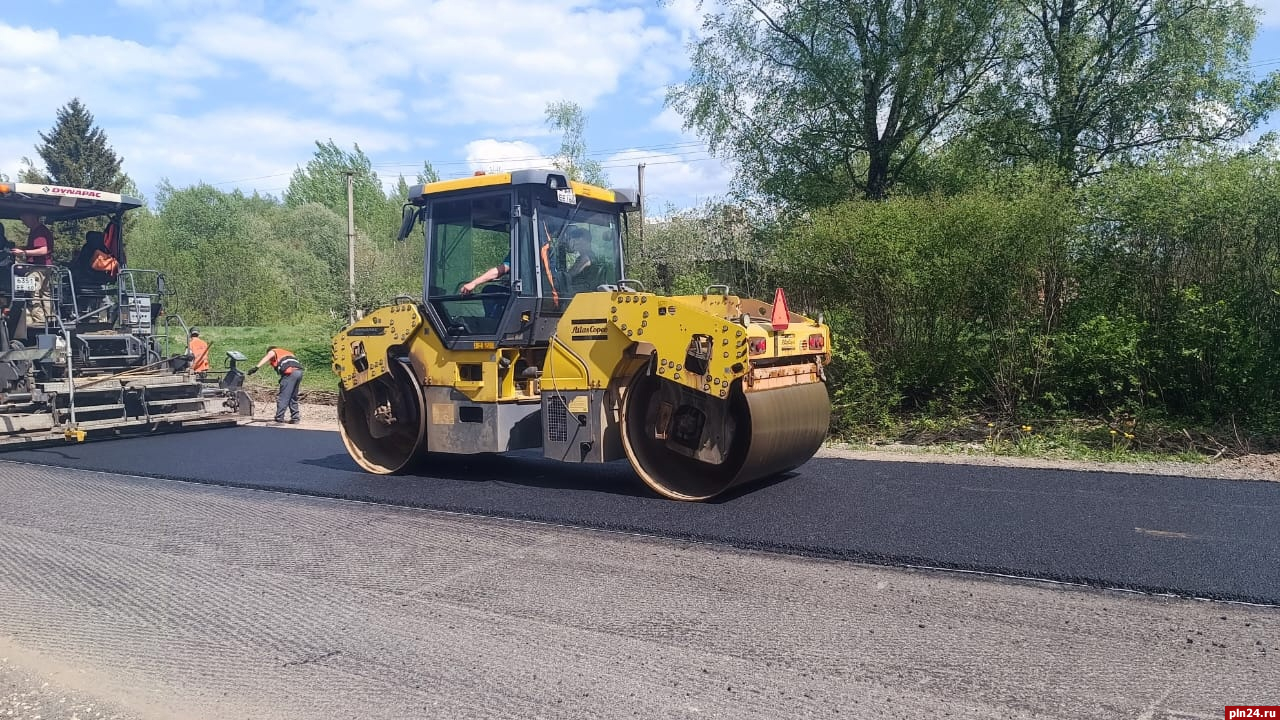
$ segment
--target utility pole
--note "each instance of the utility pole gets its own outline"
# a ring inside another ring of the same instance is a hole
[[[640,162],[637,166],[638,183],[637,194],[637,202],[639,205],[639,230],[640,252],[641,257],[645,257],[644,234],[644,210],[645,206],[644,195],[644,174],[645,164]]]
[[[346,181],[348,221],[347,239],[348,245],[348,322],[353,323],[357,318],[355,294],[355,235],[354,212],[353,171],[345,171]]]

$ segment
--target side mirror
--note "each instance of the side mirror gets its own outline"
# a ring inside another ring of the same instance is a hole
[[[397,237],[397,241],[404,241],[412,231],[420,216],[422,209],[411,204],[405,204],[402,209],[402,222]]]

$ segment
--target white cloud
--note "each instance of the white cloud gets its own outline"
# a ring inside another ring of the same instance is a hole
[[[467,143],[465,147],[466,161],[472,171],[500,172],[536,168],[548,168],[552,166],[552,158],[543,154],[532,144],[521,141],[506,142],[493,139],[483,139]]]
[[[150,12],[166,11],[172,14],[188,14],[194,11],[207,10],[212,9],[221,11],[236,8],[244,10],[246,5],[253,5],[261,8],[262,2],[247,3],[242,0],[115,0],[118,6],[128,9],[138,9]]]
[[[705,15],[714,14],[719,10],[719,3],[714,0],[668,0],[663,5],[664,13],[669,23],[681,32],[684,37],[689,38],[699,36]]]
[[[409,138],[390,132],[375,132],[363,127],[320,120],[299,120],[285,115],[249,110],[225,109],[197,117],[159,116],[146,125],[131,127],[113,137],[113,145],[126,162],[126,167],[131,176],[156,181],[163,176],[179,186],[200,181],[218,184],[221,189],[242,188],[278,192],[286,186],[293,170],[307,162],[314,154],[316,141],[332,140],[341,148],[350,150],[356,142],[367,153],[409,151]]]
[[[193,25],[183,38],[182,45],[217,60],[248,65],[241,74],[261,75],[306,91],[334,112],[371,115],[389,118],[402,117],[399,107],[402,93],[395,88],[381,83],[391,70],[378,56],[362,57],[357,49],[329,41],[324,32],[317,34],[308,31],[306,25],[295,27],[245,15],[228,15]]]
[[[636,164],[645,163],[644,175],[645,205],[655,214],[661,212],[669,205],[677,206],[694,205],[709,200],[723,197],[728,191],[733,174],[730,168],[718,159],[709,157],[703,152],[668,154],[637,150],[628,150],[613,155],[602,164],[610,167],[610,176],[615,186],[635,187],[638,183]]]
[[[662,27],[645,25],[643,12],[636,8],[602,9],[592,2],[532,3],[521,0],[492,0],[481,13],[473,0],[353,0],[343,3],[303,3],[270,18],[242,13],[220,13],[200,18],[183,18],[166,25],[176,44],[303,90],[335,112],[396,118],[411,110],[418,122],[443,125],[527,122],[539,119],[548,101],[568,99],[589,109],[605,96],[617,91],[624,75],[645,89],[664,85],[683,61],[678,37]]]
[[[55,111],[73,97],[81,97],[146,195],[162,177],[180,185],[201,180],[225,187],[279,191],[294,168],[312,158],[315,140],[333,139],[344,149],[358,141],[381,174],[391,180],[399,169],[413,173],[428,159],[440,170],[545,167],[552,161],[536,144],[555,148],[543,115],[549,102],[567,100],[581,105],[593,132],[642,137],[635,145],[660,144],[668,133],[680,138],[678,117],[666,112],[651,124],[643,119],[658,113],[666,87],[688,71],[684,45],[711,3],[683,0],[662,3],[657,11],[630,0],[492,0],[482,8],[473,0],[294,0],[115,0],[114,4],[48,8],[35,29],[0,23],[0,43],[10,60],[0,64],[0,86],[20,102],[0,103],[0,170],[14,174],[19,156],[33,156],[37,132],[53,127]],[[667,165],[650,165],[651,177],[672,188],[695,188],[698,196],[712,195],[720,173],[704,160],[683,171]],[[65,27],[91,27],[102,35],[65,34]],[[614,134],[606,123],[635,123]],[[226,181],[265,177],[262,181],[222,184]]]
[[[192,80],[215,75],[218,71],[216,65],[184,48],[151,48],[134,41],[102,36],[61,35],[56,31],[11,26],[0,23],[0,43],[8,60],[0,66],[0,86],[4,87],[6,96],[21,99],[17,102],[0,103],[0,121],[14,122],[47,119],[51,127],[55,110],[74,97],[79,97],[90,107],[111,107],[113,114],[128,117],[139,117],[169,106],[176,98],[189,97],[195,92]],[[129,102],[119,102],[122,96],[129,97]]]
[[[670,108],[666,108],[650,122],[650,126],[655,129],[683,135],[685,131],[683,127],[684,119],[678,112]]]

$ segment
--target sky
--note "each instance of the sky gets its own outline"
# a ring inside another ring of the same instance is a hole
[[[202,181],[219,188],[282,194],[293,171],[313,157],[317,141],[332,141],[348,151],[358,144],[390,189],[401,173],[411,182],[426,160],[446,179],[488,170],[547,167],[561,140],[544,117],[549,102],[572,101],[585,111],[587,155],[601,164],[615,187],[636,187],[638,163],[645,163],[644,184],[650,207],[695,205],[725,193],[732,174],[664,105],[666,88],[688,75],[688,45],[702,22],[697,0],[308,0],[41,0],[2,4],[0,26],[0,171],[14,179],[24,156],[37,161],[38,133],[52,129],[57,109],[79,96],[145,197],[164,179],[179,188]]]
[[[57,109],[79,96],[146,198],[164,180],[180,188],[203,181],[223,190],[282,194],[293,171],[313,157],[316,141],[332,141],[347,151],[359,144],[389,189],[402,173],[411,183],[425,160],[445,179],[477,172],[547,166],[560,138],[544,119],[548,102],[572,101],[585,111],[588,156],[602,164],[614,187],[635,187],[641,162],[648,207],[690,208],[728,192],[733,168],[714,156],[664,103],[667,87],[688,77],[688,44],[697,38],[703,14],[715,0],[510,0],[41,0],[4,3],[0,18],[0,171],[15,178],[23,156],[37,160],[38,133],[52,129]],[[1280,69],[1280,0],[1254,0],[1263,15],[1250,62],[1258,74]],[[1271,118],[1266,129],[1280,129],[1280,118]]]

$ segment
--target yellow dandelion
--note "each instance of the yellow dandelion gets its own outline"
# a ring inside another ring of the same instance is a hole
[[[1020,427],[1023,432],[1030,432],[1032,431],[1032,427],[1028,425],[1024,425]]]
[[[1135,437],[1134,434],[1130,433],[1125,433],[1124,436],[1127,439],[1132,439]]]
[[[1118,431],[1114,429],[1112,429],[1108,432],[1110,432],[1110,435],[1114,436],[1118,434]]]

